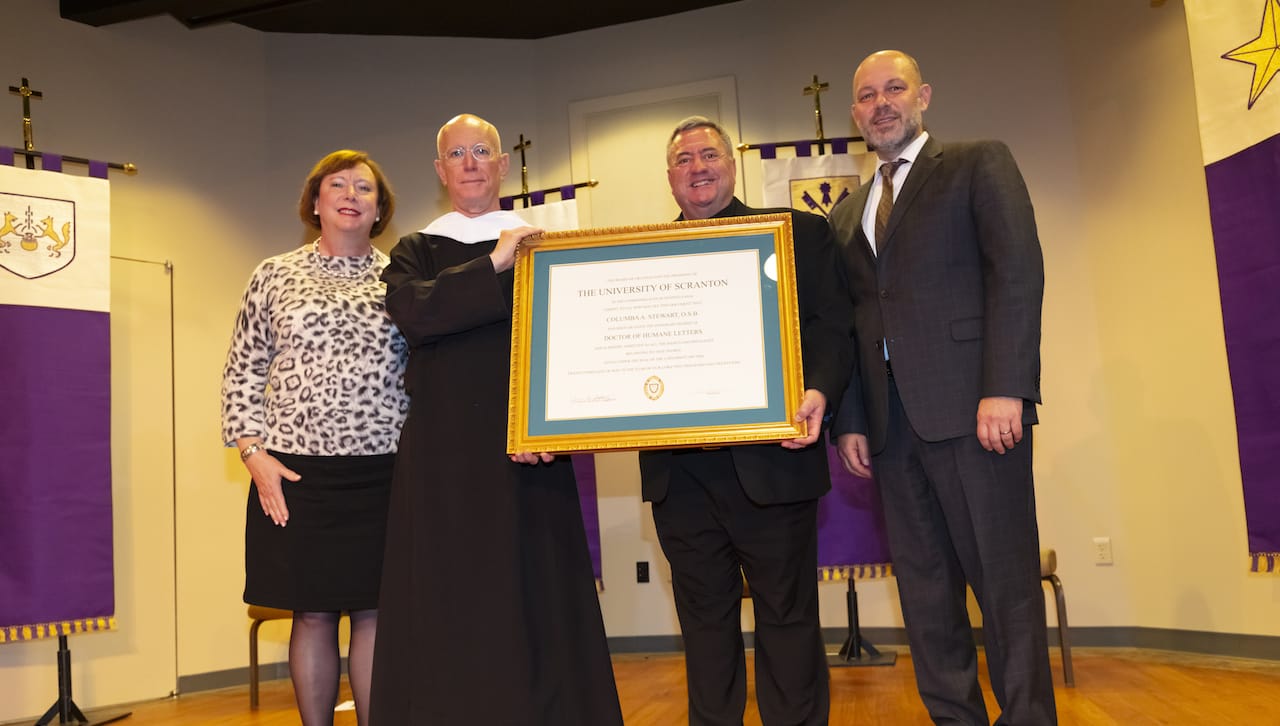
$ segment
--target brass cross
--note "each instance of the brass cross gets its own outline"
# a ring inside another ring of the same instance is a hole
[[[823,127],[823,122],[820,101],[820,93],[828,88],[829,84],[825,82],[819,82],[818,76],[815,73],[811,84],[803,89],[805,95],[813,95],[815,99],[815,115],[817,134],[817,140],[821,141],[825,139]]]
[[[9,92],[22,96],[23,108],[23,137],[25,150],[34,151],[33,133],[30,103],[31,98],[41,99],[43,94],[30,88],[28,79],[23,77],[20,87],[9,86]],[[34,169],[34,159],[33,155],[26,155],[27,168]]]
[[[520,134],[520,143],[511,149],[520,153],[521,167],[522,194],[528,195],[527,168],[525,154],[525,150],[532,146],[532,140],[526,140],[522,134]],[[528,201],[526,197],[525,206],[528,206]]]

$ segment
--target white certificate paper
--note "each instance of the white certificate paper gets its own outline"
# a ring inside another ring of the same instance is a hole
[[[760,285],[762,261],[755,249],[622,260],[552,265],[548,272],[548,319],[555,322],[547,332],[546,421],[762,408],[768,405]]]

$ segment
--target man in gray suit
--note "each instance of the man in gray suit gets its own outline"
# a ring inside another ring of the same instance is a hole
[[[860,63],[853,78],[853,119],[883,164],[872,180],[834,209],[831,218],[852,295],[859,368],[843,397],[832,428],[846,469],[861,476],[875,475],[881,491],[902,608],[920,694],[935,723],[989,724],[977,678],[976,651],[966,605],[966,585],[972,588],[983,615],[983,637],[992,686],[1001,711],[997,724],[1040,726],[1056,723],[1040,577],[1032,466],[1032,426],[1038,419],[1043,260],[1028,192],[1008,148],[999,142],[941,143],[923,130],[922,116],[932,96],[915,60],[900,51],[879,51]]]

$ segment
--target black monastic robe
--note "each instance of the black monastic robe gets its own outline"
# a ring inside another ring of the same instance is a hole
[[[488,256],[497,240],[466,244],[447,237],[419,232],[401,238],[383,275],[389,313],[412,347],[405,381],[412,401],[399,446],[391,497],[371,695],[372,723],[462,726],[502,725],[605,726],[622,723],[570,457],[534,466],[512,463],[505,452],[508,400],[513,272],[496,274]]]

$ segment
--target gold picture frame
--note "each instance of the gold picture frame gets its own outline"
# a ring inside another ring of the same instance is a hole
[[[569,453],[706,446],[785,440],[805,436],[806,424],[793,420],[804,391],[791,218],[787,213],[652,225],[553,232],[526,239],[518,249],[515,271],[507,452]]]

